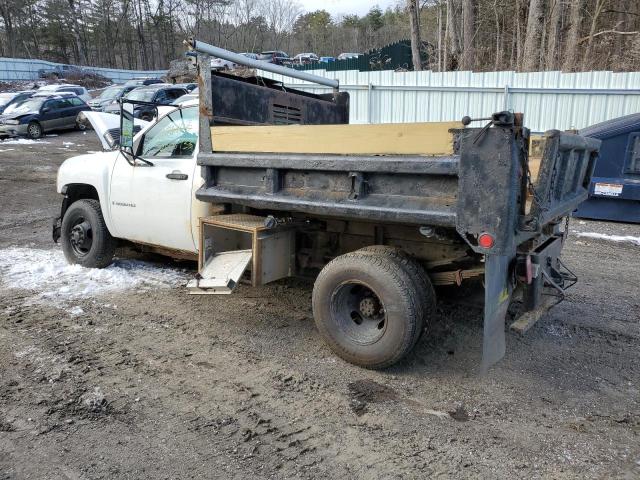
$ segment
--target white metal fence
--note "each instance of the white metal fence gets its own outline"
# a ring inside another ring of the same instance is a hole
[[[319,70],[307,72],[339,80],[340,90],[350,92],[350,123],[395,123],[425,121],[456,121],[469,114],[472,118],[487,117],[492,113],[506,109],[524,113],[525,125],[537,132],[553,129],[577,129],[616,117],[640,112],[640,72],[616,73],[607,71],[576,73],[548,72],[518,73],[511,71],[477,73],[464,71],[454,72],[401,72],[383,71],[369,72],[347,71],[330,72]],[[327,93],[331,89],[263,71],[263,75],[282,81],[288,86],[318,93]]]
[[[42,60],[26,59],[17,59],[0,57],[0,81],[31,80],[37,80],[39,76],[38,72],[40,69],[51,70],[56,66],[61,64]],[[166,74],[167,70],[149,71],[115,69],[95,67],[81,67],[101,75],[115,82],[119,82],[142,76],[160,77]]]

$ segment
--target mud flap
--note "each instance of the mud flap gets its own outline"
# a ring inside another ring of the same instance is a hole
[[[513,257],[509,255],[486,255],[485,260],[485,295],[483,341],[483,348],[481,370],[482,374],[486,373],[490,367],[501,359],[505,353],[505,319],[512,294],[512,287],[509,281],[511,261]]]

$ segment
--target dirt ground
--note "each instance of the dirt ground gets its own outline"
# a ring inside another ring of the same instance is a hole
[[[404,362],[384,372],[367,371],[342,362],[323,344],[314,326],[310,307],[311,285],[294,279],[255,290],[243,285],[232,296],[188,296],[184,288],[134,288],[64,297],[76,287],[65,277],[55,296],[44,296],[36,283],[28,291],[9,281],[7,252],[37,252],[41,258],[62,258],[51,240],[51,220],[59,210],[60,198],[55,191],[55,170],[66,157],[99,148],[93,133],[70,132],[32,144],[0,144],[0,259],[0,367],[0,479],[176,479],[199,478],[247,479],[276,478],[376,479],[449,478],[640,478],[640,245],[570,235],[563,258],[581,279],[566,299],[523,337],[508,333],[506,357],[483,378],[477,372],[481,338],[481,304],[477,290],[439,291],[441,299],[431,331]],[[638,226],[573,220],[571,230],[640,237]],[[179,273],[188,279],[194,267],[181,265]]]

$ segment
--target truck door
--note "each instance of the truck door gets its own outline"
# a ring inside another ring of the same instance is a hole
[[[196,106],[172,112],[161,119],[145,133],[137,147],[137,156],[153,163],[152,167],[137,159],[132,166],[122,152],[118,157],[112,173],[110,203],[111,218],[116,237],[177,250],[193,252],[197,250],[192,230],[191,216],[194,179],[201,180],[195,159],[197,143],[198,111]]]

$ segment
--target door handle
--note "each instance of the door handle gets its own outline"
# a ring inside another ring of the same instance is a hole
[[[173,171],[173,172],[166,174],[166,178],[174,180],[186,180],[188,179],[188,175],[180,172],[178,171]]]

